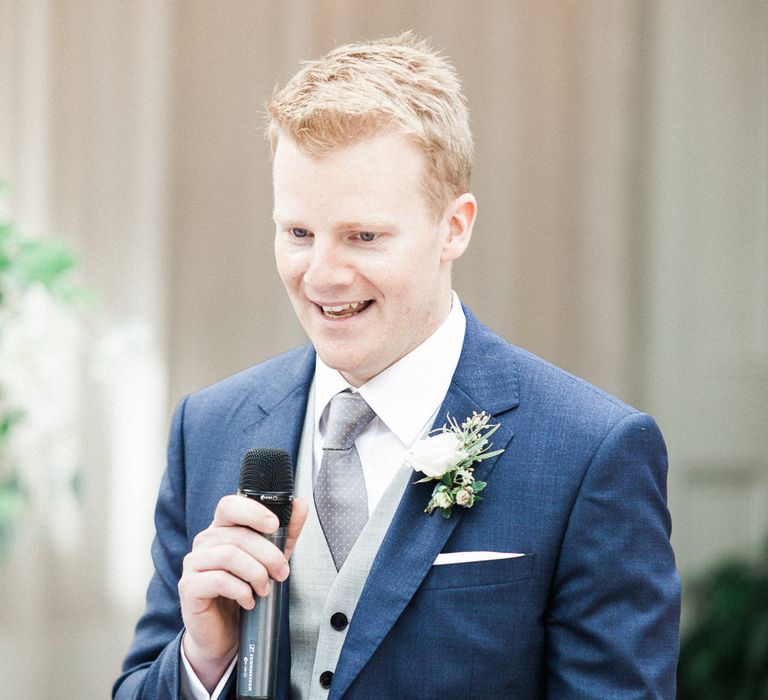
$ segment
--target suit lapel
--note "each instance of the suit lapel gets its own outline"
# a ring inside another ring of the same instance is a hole
[[[411,484],[406,489],[392,522],[374,561],[354,614],[334,677],[331,697],[341,697],[346,691],[391,629],[416,592],[451,534],[465,520],[471,523],[472,511],[454,507],[452,517],[446,520],[436,512],[431,517],[423,513],[433,488],[431,483]],[[492,438],[493,449],[504,449],[512,438],[512,432],[499,420],[500,416],[517,405],[517,379],[514,360],[510,361],[509,346],[481,325],[465,307],[467,327],[462,354],[447,395],[438,413],[434,428],[442,426],[448,414],[461,422],[475,411],[486,411],[502,424]],[[475,471],[478,480],[486,480],[499,457],[480,462]],[[412,483],[421,476],[413,473]]]
[[[313,376],[315,355],[312,347],[308,346],[297,351],[298,355],[290,365],[284,367],[284,371],[277,370],[270,379],[270,384],[260,391],[258,398],[250,395],[245,398],[240,408],[243,416],[238,422],[242,427],[243,438],[251,447],[257,445],[282,449],[288,452],[295,466],[298,455],[299,443],[306,410],[309,390]]]

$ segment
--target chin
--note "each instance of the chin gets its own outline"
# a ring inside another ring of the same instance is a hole
[[[318,350],[318,354],[326,365],[342,374],[345,378],[356,386],[359,386],[370,378],[363,365],[355,362],[344,356],[338,353],[324,353]],[[353,383],[350,379],[357,380]]]
[[[335,352],[325,349],[316,347],[317,354],[327,366],[340,372],[345,374],[350,373],[355,373],[356,367],[356,363],[352,361],[349,357],[345,357],[344,352]]]

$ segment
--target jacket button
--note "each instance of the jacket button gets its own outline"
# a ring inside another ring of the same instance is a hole
[[[330,623],[333,629],[339,631],[344,630],[348,624],[348,619],[345,613],[337,612],[332,615],[330,619]]]
[[[329,689],[330,688],[333,676],[333,672],[329,671],[325,671],[320,674],[319,680],[321,687],[325,689]]]

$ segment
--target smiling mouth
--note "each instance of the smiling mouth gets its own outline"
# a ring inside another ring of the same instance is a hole
[[[365,300],[367,301],[356,302],[334,306],[319,305],[325,318],[339,319],[348,318],[356,315],[367,308],[372,303],[372,300]]]

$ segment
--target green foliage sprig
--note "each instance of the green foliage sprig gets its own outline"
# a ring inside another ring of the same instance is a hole
[[[22,294],[38,285],[42,287],[55,298],[65,303],[77,302],[89,296],[85,289],[72,283],[69,274],[76,267],[76,258],[68,246],[57,240],[25,236],[16,226],[8,222],[0,222],[0,308],[9,303],[8,295],[12,293]]]

